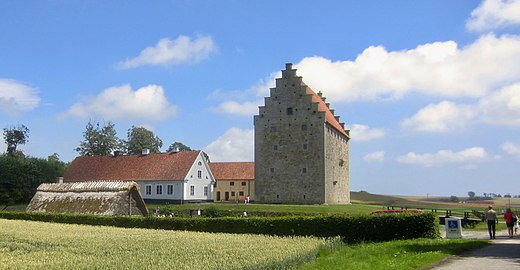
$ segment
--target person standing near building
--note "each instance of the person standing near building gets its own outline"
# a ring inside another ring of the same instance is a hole
[[[504,218],[506,222],[506,225],[508,230],[508,234],[509,238],[512,238],[513,236],[513,227],[515,222],[514,220],[514,216],[510,208],[507,208],[505,213],[504,214]]]
[[[490,239],[496,239],[495,235],[496,229],[497,216],[495,211],[494,211],[492,205],[488,206],[488,210],[485,215],[487,222]]]

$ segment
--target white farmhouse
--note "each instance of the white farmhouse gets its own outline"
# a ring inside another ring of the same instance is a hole
[[[142,155],[87,156],[76,157],[64,173],[63,182],[105,181],[134,181],[139,184],[142,197],[145,201],[163,201],[180,203],[194,201],[213,201],[213,188],[215,180],[210,170],[206,156],[202,151],[187,151],[172,153],[149,154],[144,150]]]

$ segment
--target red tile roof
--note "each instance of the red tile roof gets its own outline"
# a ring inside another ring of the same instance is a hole
[[[173,154],[169,153],[165,153],[142,155],[99,156],[78,157],[70,164],[64,174],[64,182],[94,181],[97,180],[121,181],[158,180],[184,180],[199,154],[201,151],[186,151]]]
[[[348,138],[350,138],[350,137],[342,127],[338,121],[336,119],[334,115],[327,106],[320,96],[319,96],[309,87],[307,87],[307,94],[311,94],[313,95],[312,100],[313,103],[319,103],[319,111],[325,112],[326,116],[326,122],[329,124],[339,132]]]
[[[254,180],[255,177],[254,172],[254,162],[212,162],[208,164],[216,181],[229,180]]]

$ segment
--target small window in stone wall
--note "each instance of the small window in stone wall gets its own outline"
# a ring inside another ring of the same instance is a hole
[[[307,173],[307,168],[305,167],[302,168],[302,173]]]
[[[339,166],[342,166],[340,167],[344,166],[345,161],[342,159],[340,159],[339,162]]]
[[[231,192],[231,196],[235,196],[235,192],[233,192],[235,191]]]
[[[307,150],[308,149],[308,145],[307,144],[303,144],[302,148],[303,146],[303,150]]]
[[[278,145],[273,145],[273,150],[276,151],[278,150]]]
[[[234,186],[235,183],[232,181],[230,182],[230,186]]]
[[[274,173],[274,168],[270,168],[270,172],[273,173]]]
[[[246,186],[246,182],[244,181],[242,182],[241,183],[242,186]]]
[[[239,194],[239,196],[244,196],[244,192],[242,191],[240,191]]]
[[[307,125],[306,124],[302,124],[301,126],[301,130],[304,131],[308,130],[307,129]]]
[[[293,110],[290,106],[288,109],[287,107],[287,115],[292,115],[293,114]]]

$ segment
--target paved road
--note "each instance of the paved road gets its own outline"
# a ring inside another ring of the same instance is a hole
[[[432,269],[437,270],[457,269],[464,270],[468,269],[475,270],[486,269],[484,270],[497,269],[503,270],[520,269],[520,234],[511,239],[507,237],[507,231],[502,232],[497,232],[497,239],[492,240],[492,244],[483,248],[472,251],[462,255],[452,257]],[[463,238],[479,238],[488,239],[487,233],[474,234],[476,235],[463,234]]]

